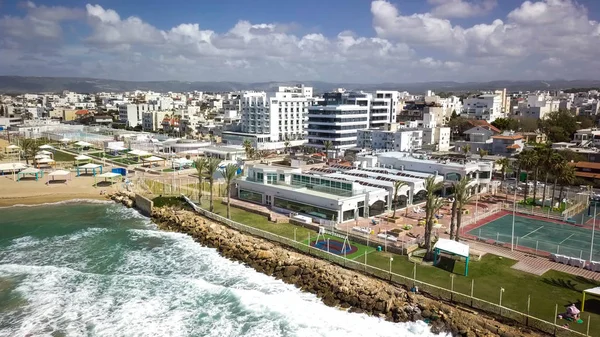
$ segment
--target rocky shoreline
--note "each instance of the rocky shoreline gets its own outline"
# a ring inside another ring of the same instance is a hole
[[[120,191],[108,195],[107,197],[114,201],[118,203],[120,203],[129,208],[135,207],[135,192]]]
[[[303,290],[317,295],[327,305],[347,309],[353,312],[379,316],[394,322],[425,320],[430,323],[433,333],[449,332],[454,336],[500,336],[504,337],[517,336],[545,336],[545,334],[522,327],[504,324],[493,318],[467,309],[463,309],[410,292],[385,282],[282,247],[266,240],[245,234],[191,212],[166,207],[153,209],[152,219],[162,230],[186,233],[205,246],[216,248],[224,257],[244,263],[258,271],[282,280]]]

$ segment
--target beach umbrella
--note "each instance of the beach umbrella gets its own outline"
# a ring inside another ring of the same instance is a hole
[[[55,148],[50,145],[47,144],[43,145],[42,145],[38,148],[43,150],[46,149],[53,149]]]

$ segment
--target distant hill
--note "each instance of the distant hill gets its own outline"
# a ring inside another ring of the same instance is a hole
[[[523,81],[506,81],[476,82],[447,82],[395,83],[367,84],[351,83],[333,83],[317,81],[261,82],[252,83],[234,82],[211,82],[161,81],[147,81],[141,82],[86,78],[0,76],[0,93],[21,93],[60,92],[67,90],[85,93],[92,93],[106,91],[118,91],[149,90],[161,92],[184,92],[188,91],[219,92],[245,90],[276,91],[278,86],[298,84],[302,83],[315,89],[315,92],[324,92],[340,88],[351,90],[358,90],[373,91],[378,89],[407,91],[417,94],[423,93],[427,90],[461,93],[469,91],[498,89],[505,88],[509,91],[548,90],[579,88],[600,87],[600,80],[559,80],[543,81],[539,80]]]

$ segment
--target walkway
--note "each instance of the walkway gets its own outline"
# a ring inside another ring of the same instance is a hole
[[[512,268],[537,275],[541,275],[550,270],[554,270],[594,280],[600,281],[600,273],[551,261],[549,258],[512,250],[502,247],[473,241],[469,241],[469,246],[476,250],[500,256],[518,261]]]

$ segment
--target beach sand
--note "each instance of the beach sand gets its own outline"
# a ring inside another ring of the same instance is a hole
[[[0,176],[0,206],[5,207],[20,204],[25,204],[29,205],[34,204],[50,203],[75,199],[84,199],[107,200],[106,196],[99,193],[103,190],[109,192],[116,191],[116,187],[94,187],[94,177],[74,177],[66,183],[61,182],[57,182],[47,185],[47,177],[41,178],[38,182],[30,178],[15,182],[12,175],[5,176]]]

